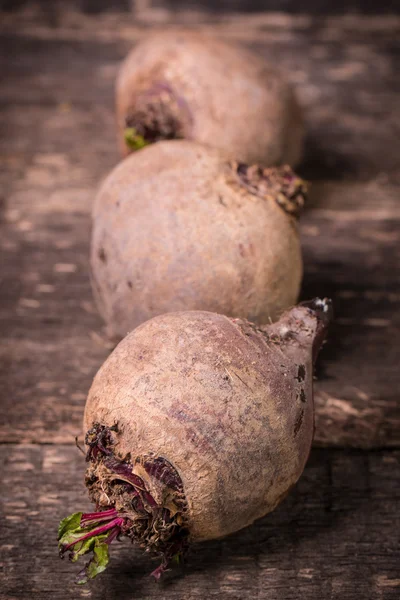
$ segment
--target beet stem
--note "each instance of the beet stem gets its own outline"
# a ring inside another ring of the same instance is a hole
[[[116,528],[120,529],[121,526],[124,522],[124,518],[118,517],[108,523],[92,530],[80,537],[61,549],[61,553],[63,554],[71,548],[77,544],[82,542],[87,539],[93,537],[100,535],[111,529]]]
[[[120,528],[119,527],[115,527],[115,528],[111,530],[109,535],[105,541],[106,544],[110,545],[114,539],[116,539],[120,532]]]
[[[82,514],[80,525],[83,528],[91,524],[98,522],[107,521],[111,519],[115,519],[118,515],[118,514],[115,508],[110,509],[110,510],[91,513]]]

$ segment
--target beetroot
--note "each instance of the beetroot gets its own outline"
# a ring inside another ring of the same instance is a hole
[[[306,184],[294,174],[290,167],[265,168],[229,161],[218,151],[187,141],[163,141],[143,149],[123,161],[107,177],[98,194],[93,212],[93,226],[91,252],[92,279],[94,295],[111,337],[119,339],[139,324],[156,315],[179,310],[207,310],[235,317],[243,317],[259,323],[267,323],[297,301],[302,275],[302,259],[296,220],[301,211],[306,193]]]
[[[256,162],[266,166],[286,163],[293,165],[299,160],[302,148],[303,126],[301,112],[292,89],[278,69],[263,58],[241,47],[208,35],[186,31],[167,31],[148,36],[133,49],[122,65],[117,82],[116,101],[120,147],[124,155],[145,145],[165,139],[185,138],[220,149],[226,156],[248,163]]]
[[[193,311],[165,314],[142,324],[120,343],[96,375],[87,400],[84,422],[88,462],[86,485],[97,512],[88,514],[76,513],[61,522],[59,535],[61,555],[69,553],[73,561],[92,550],[93,556],[80,577],[80,583],[93,577],[107,567],[109,545],[116,537],[126,536],[162,560],[153,574],[157,579],[172,560],[184,556],[189,543],[221,537],[243,528],[274,509],[300,477],[308,457],[313,436],[314,420],[312,387],[314,362],[325,335],[331,312],[330,301],[317,299],[289,310],[275,324],[259,327],[243,319],[235,319],[209,312]]]

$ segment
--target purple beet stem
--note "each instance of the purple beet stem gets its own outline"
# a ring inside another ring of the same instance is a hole
[[[106,511],[97,512],[93,513],[88,513],[82,514],[80,525],[83,528],[87,526],[98,522],[107,521],[111,519],[115,519],[118,515],[117,511],[113,508]]]
[[[97,536],[102,534],[110,530],[115,528],[118,532],[125,519],[121,517],[117,517],[112,520],[104,525],[96,528],[89,532],[85,534],[81,537],[62,548],[62,552],[64,553],[77,544],[91,537]]]

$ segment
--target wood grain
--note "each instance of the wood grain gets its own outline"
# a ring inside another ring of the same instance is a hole
[[[0,595],[4,600],[85,598],[154,599],[168,598],[172,600],[216,598],[232,599],[255,598],[270,600],[307,598],[311,600],[331,599],[388,600],[398,598],[400,586],[398,493],[400,481],[399,451],[370,452],[331,450],[314,450],[303,476],[291,494],[277,510],[248,528],[223,540],[196,546],[189,555],[184,573],[172,570],[161,584],[157,584],[148,576],[155,564],[127,541],[117,542],[112,549],[110,568],[89,585],[81,588],[73,583],[80,566],[58,558],[56,543],[56,532],[59,519],[73,511],[90,508],[82,482],[85,463],[77,448],[61,445],[51,446],[3,445],[1,475],[4,485],[1,500],[2,522],[0,543],[5,580]]]

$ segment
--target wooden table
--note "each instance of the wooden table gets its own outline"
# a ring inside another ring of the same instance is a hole
[[[120,1],[117,13],[100,10],[96,15],[79,10],[78,3],[8,3],[0,17],[1,45],[1,206],[0,225],[1,271],[0,340],[2,418],[0,427],[2,480],[1,561],[4,571],[0,597],[8,600],[85,598],[108,599],[298,599],[396,599],[400,597],[400,450],[399,408],[400,320],[400,103],[398,91],[400,19],[394,16],[320,16],[217,13],[217,17],[185,10],[175,17],[159,3],[137,2],[136,12],[128,13],[129,3]],[[168,27],[180,21],[214,31],[223,38],[240,40],[287,69],[305,107],[308,131],[306,155],[299,172],[313,182],[309,206],[301,224],[305,261],[303,298],[326,294],[335,300],[336,320],[317,368],[316,395],[317,416],[316,445],[304,474],[295,490],[275,512],[249,528],[222,541],[202,544],[190,554],[184,575],[173,570],[159,585],[147,576],[154,564],[127,542],[116,544],[109,571],[84,588],[73,584],[76,567],[57,558],[56,529],[59,518],[77,509],[89,509],[83,482],[84,462],[73,441],[81,431],[82,412],[90,380],[110,350],[91,296],[88,274],[90,209],[98,183],[117,162],[113,107],[113,82],[121,59],[132,45],[155,27]]]

